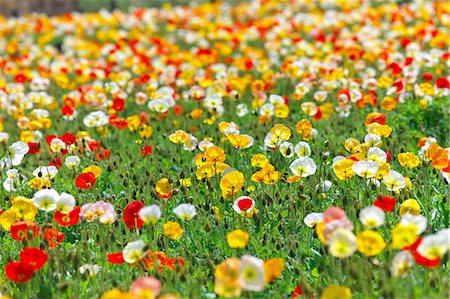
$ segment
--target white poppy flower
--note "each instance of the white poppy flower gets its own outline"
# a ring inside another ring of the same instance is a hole
[[[317,169],[317,165],[316,164],[311,158],[307,157],[300,157],[293,161],[290,165],[290,169],[294,174],[298,176],[305,177],[309,176],[315,173]]]
[[[129,243],[125,246],[122,252],[125,263],[126,262],[130,264],[134,264],[139,262],[143,258],[145,254],[144,249],[146,245],[144,241],[142,240],[138,240]]]
[[[180,204],[175,208],[174,207],[173,211],[177,216],[186,221],[188,221],[192,219],[197,213],[196,207],[194,205],[190,204]]]
[[[374,206],[370,206],[361,210],[360,213],[359,218],[362,224],[368,228],[375,228],[380,226],[384,224],[385,220],[385,212],[381,209],[378,207]]]
[[[317,224],[323,222],[324,214],[322,213],[308,213],[310,214],[306,215],[303,221],[307,226],[312,228],[313,227]]]
[[[261,291],[265,288],[264,271],[264,262],[259,258],[248,255],[245,255],[241,257],[239,269],[239,278],[243,289],[253,291]]]
[[[55,210],[60,197],[59,193],[56,190],[52,189],[43,189],[38,191],[34,194],[33,201],[34,205],[38,208],[47,212],[49,212]]]
[[[159,206],[155,204],[149,206],[147,206],[141,209],[140,209],[138,213],[140,218],[147,224],[152,223],[150,224],[155,224],[161,216],[162,212]]]

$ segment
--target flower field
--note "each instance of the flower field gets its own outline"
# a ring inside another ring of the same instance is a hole
[[[225,2],[207,3],[186,7],[138,8],[90,13],[69,13],[59,16],[31,15],[15,18],[0,17],[0,298],[99,298],[103,299],[248,298],[447,298],[449,294],[449,201],[450,163],[449,132],[450,56],[449,47],[450,5],[445,1],[306,1],[255,0],[230,4]]]

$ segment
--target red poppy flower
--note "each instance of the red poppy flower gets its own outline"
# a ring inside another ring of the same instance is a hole
[[[14,78],[17,83],[24,83],[27,79],[27,78],[24,74],[20,73],[18,74],[14,77]]]
[[[60,211],[56,211],[54,214],[54,218],[57,223],[62,226],[71,226],[76,224],[79,222],[80,214],[80,208],[81,207],[77,206],[70,212],[66,214],[61,213]]]
[[[177,105],[173,106],[173,108],[174,114],[178,116],[183,114],[183,110],[181,106]]]
[[[116,100],[115,98],[112,105],[112,109],[113,109],[117,112],[123,111],[125,104],[125,103],[124,99],[120,98],[116,98]]]
[[[388,151],[386,151],[386,157],[387,155],[386,160],[386,162],[389,163],[391,161],[392,157],[391,153]]]
[[[61,111],[63,115],[67,116],[71,116],[76,111],[71,107],[66,105],[64,106],[63,106]]]
[[[20,254],[20,256],[22,263],[29,265],[33,270],[38,270],[42,268],[47,262],[48,260],[48,255],[43,249],[30,247],[28,248],[24,248]]]
[[[51,247],[55,247],[59,245],[62,242],[64,238],[64,234],[60,232],[55,228],[48,228],[44,230],[44,239],[49,243],[47,244]]]
[[[19,283],[23,283],[27,281],[32,277],[34,272],[32,267],[29,265],[25,263],[17,261],[12,261],[5,265],[5,274],[8,279]]]
[[[378,207],[385,211],[385,212],[389,212],[393,210],[395,208],[396,200],[394,197],[386,196],[382,196],[381,198],[377,198],[374,202],[373,205]]]
[[[240,200],[239,200],[237,204],[240,210],[245,211],[246,211],[251,208],[253,204],[253,200],[252,199],[248,197],[245,197]]]
[[[30,237],[36,238],[38,236],[40,229],[38,225],[36,223],[32,222],[21,221],[12,225],[10,231],[11,235],[13,239],[20,242],[24,239],[25,239],[30,242]]]
[[[74,134],[66,132],[66,133],[62,135],[60,139],[65,143],[65,144],[70,145],[74,144],[76,141],[76,136]]]
[[[54,166],[58,168],[59,169],[62,165],[62,160],[59,158],[55,158],[57,159],[52,160],[47,164],[50,166]]]
[[[436,87],[439,88],[450,88],[450,82],[447,78],[443,77],[442,78],[438,78],[436,81]]]
[[[38,153],[39,153],[40,149],[39,147],[39,143],[35,142],[30,142],[29,144],[28,142],[29,149],[28,154],[35,155]]]
[[[111,156],[111,150],[105,149],[103,149],[103,150],[97,153],[96,155],[96,159],[100,161],[107,159]]]
[[[144,207],[144,203],[142,201],[138,200],[131,203],[126,206],[123,213],[123,218],[125,223],[128,228],[133,230],[138,229],[139,229],[143,226],[144,222],[139,216],[138,214],[139,210],[143,208]]]
[[[76,186],[81,189],[91,189],[94,185],[96,181],[96,177],[95,177],[94,173],[90,172],[86,172],[79,175],[76,179]]]
[[[140,150],[140,155],[144,157],[150,155],[152,152],[152,146],[145,146],[144,148]]]
[[[294,298],[298,298],[301,294],[302,296],[303,292],[300,283],[294,290],[291,295],[293,299]]]
[[[88,144],[89,149],[93,152],[100,149],[101,145],[98,141],[89,141]]]
[[[116,253],[112,253],[107,255],[107,259],[110,263],[115,264],[120,264],[125,262],[123,256],[122,252],[118,252]]]
[[[426,72],[422,74],[422,79],[425,81],[429,81],[433,80],[433,75],[430,73],[428,72]]]

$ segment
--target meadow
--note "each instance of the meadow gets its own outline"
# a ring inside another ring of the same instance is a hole
[[[222,2],[180,6],[65,14],[60,16],[28,15],[17,18],[0,18],[0,241],[0,298],[137,298],[141,299],[210,298],[447,298],[449,294],[449,238],[450,106],[449,46],[450,4],[437,1],[414,1],[407,3],[348,1],[279,1],[266,0],[229,4]]]

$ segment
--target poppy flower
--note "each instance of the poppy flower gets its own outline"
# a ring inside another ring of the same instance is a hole
[[[43,249],[30,247],[28,248],[24,248],[20,254],[20,256],[22,263],[29,265],[34,271],[40,269],[46,264],[48,260],[48,255]]]
[[[29,149],[28,154],[35,155],[40,152],[39,143],[35,142],[30,142],[28,143]]]
[[[149,155],[151,154],[153,149],[152,146],[145,146],[144,148],[140,150],[140,155],[144,157]]]
[[[116,253],[112,253],[107,255],[107,259],[110,263],[115,264],[120,264],[125,262],[124,259],[123,254],[122,252],[118,252]]]
[[[107,159],[111,156],[111,150],[105,149],[103,149],[103,150],[97,153],[95,157],[96,157],[96,160],[101,161]]]
[[[10,230],[12,238],[17,241],[21,242],[24,238],[25,239],[30,242],[30,237],[36,238],[38,236],[40,229],[38,225],[36,223],[32,222],[21,221],[12,225]]]
[[[21,262],[17,261],[13,261],[6,264],[5,269],[5,274],[8,279],[19,283],[23,283],[27,281],[32,277],[34,272],[32,267],[28,264]]]
[[[58,168],[59,169],[62,165],[62,160],[59,158],[58,158],[51,160],[48,164],[48,166],[54,166]]]
[[[144,203],[139,200],[132,203],[131,203],[126,206],[123,213],[123,217],[125,224],[129,229],[134,230],[139,229],[144,225],[144,221],[139,217],[139,211],[144,207]]]
[[[395,208],[396,200],[394,197],[386,196],[381,196],[381,197],[376,199],[373,204],[375,206],[380,208],[386,212],[391,212]]]
[[[447,78],[443,77],[442,78],[438,78],[436,81],[436,87],[439,88],[450,88],[450,82]]]
[[[60,139],[67,145],[71,145],[75,143],[76,141],[76,136],[74,134],[66,132],[66,133],[61,136]]]
[[[49,243],[47,244],[51,247],[55,247],[59,245],[62,242],[64,238],[64,234],[60,232],[55,228],[48,228],[44,230],[44,239]]]
[[[79,220],[80,216],[80,207],[75,207],[73,210],[66,214],[63,213],[58,210],[54,213],[54,218],[57,223],[62,226],[71,226],[77,224]]]
[[[124,99],[120,98],[116,98],[117,99],[114,99],[112,106],[112,110],[113,108],[116,112],[120,112],[124,109],[125,103]]]
[[[94,185],[96,181],[96,178],[94,173],[90,172],[86,172],[79,175],[76,179],[76,186],[81,189],[87,189],[85,190],[91,189]]]

